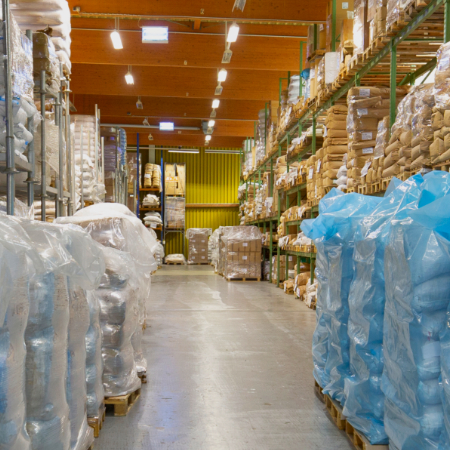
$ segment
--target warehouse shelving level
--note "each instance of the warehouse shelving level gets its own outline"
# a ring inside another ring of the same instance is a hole
[[[241,184],[246,183],[246,201],[248,197],[248,185],[252,183],[256,194],[255,187],[261,185],[261,173],[270,170],[270,196],[273,196],[274,159],[286,154],[292,140],[308,127],[312,127],[311,142],[307,146],[298,149],[286,159],[288,172],[290,163],[304,160],[317,153],[317,122],[333,104],[347,94],[351,87],[378,84],[390,86],[390,127],[395,122],[396,112],[396,87],[408,84],[413,85],[418,77],[432,72],[436,65],[436,53],[440,45],[450,40],[450,0],[432,0],[428,2],[421,0],[412,0],[402,13],[399,20],[393,24],[384,36],[375,38],[364,52],[352,58],[351,64],[342,70],[330,89],[326,90],[325,94],[298,105],[294,108],[296,112],[295,119],[278,138],[278,149],[267,156],[259,166],[245,177],[241,177]],[[275,223],[279,226],[281,214],[280,190],[278,190],[278,210],[276,216],[249,221],[246,225],[262,226],[265,234],[269,226],[270,242],[263,247],[269,251],[270,265],[270,277],[272,272],[272,257],[274,253],[273,228]],[[277,244],[277,287],[280,282],[280,255],[285,254],[297,257],[297,271],[302,258],[311,265],[311,279],[313,279],[313,270],[315,255],[301,255],[296,252],[280,249]],[[289,206],[289,197],[297,193],[297,204],[300,205],[301,193],[306,187],[305,182],[285,190],[287,202],[286,210]],[[336,36],[336,1],[334,0],[331,27],[331,51],[335,51],[338,40]],[[303,69],[303,43],[300,43],[300,74]],[[318,205],[312,205],[311,218],[318,214]],[[241,153],[241,165],[251,139],[247,138],[245,151]],[[317,51],[317,25],[313,25],[315,29],[314,50]],[[373,193],[366,194],[379,196],[384,195],[384,190]],[[300,82],[299,98],[302,98],[302,82]],[[292,223],[300,228],[301,220]],[[282,83],[283,77],[280,81],[280,95]]]

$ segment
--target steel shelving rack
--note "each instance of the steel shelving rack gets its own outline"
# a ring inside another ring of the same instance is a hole
[[[9,0],[2,0],[2,19],[4,33],[2,51],[4,71],[5,99],[6,115],[5,119],[6,131],[6,152],[0,155],[0,166],[5,168],[1,170],[6,176],[7,215],[14,215],[14,201],[16,197],[16,190],[15,175],[26,171],[27,175],[26,184],[26,195],[28,206],[33,206],[34,196],[40,196],[42,202],[41,211],[41,219],[45,221],[45,202],[47,198],[52,198],[55,202],[56,217],[63,214],[63,202],[68,199],[68,213],[72,215],[73,207],[71,200],[72,185],[71,166],[73,159],[70,147],[70,130],[69,103],[70,81],[63,75],[61,65],[61,86],[59,91],[56,95],[49,92],[45,83],[45,72],[41,72],[39,82],[35,89],[35,95],[40,102],[42,116],[45,117],[45,98],[55,98],[55,122],[59,128],[59,172],[55,188],[46,185],[45,179],[46,169],[45,147],[46,143],[45,128],[45,120],[42,121],[41,144],[42,161],[41,166],[41,183],[35,180],[35,154],[33,141],[27,146],[28,163],[16,155],[14,149],[14,140],[12,98],[12,78],[11,57],[12,53],[11,40],[11,26]],[[68,145],[68,155],[69,175],[68,180],[69,192],[63,190],[64,182],[64,156],[63,135]],[[27,129],[34,135],[34,127],[32,117],[27,124]],[[32,32],[28,30],[26,35],[32,42]]]
[[[303,160],[316,153],[316,127],[318,119],[338,100],[347,94],[352,87],[380,83],[390,85],[390,123],[392,127],[396,117],[396,87],[408,84],[413,85],[418,77],[432,72],[436,65],[436,54],[430,51],[430,44],[441,44],[450,41],[450,0],[432,0],[428,2],[421,0],[413,0],[405,11],[408,19],[397,24],[393,31],[388,31],[386,36],[376,38],[365,52],[357,57],[351,67],[341,73],[324,99],[317,98],[301,110],[296,119],[279,137],[277,151],[268,156],[257,168],[244,179],[241,174],[241,184],[246,184],[246,201],[248,197],[247,191],[249,184],[253,183],[254,187],[261,182],[261,173],[270,170],[270,195],[273,197],[274,159],[285,154],[293,138],[300,135],[305,127],[312,127],[312,143],[297,154],[287,158],[287,165]],[[272,270],[272,257],[274,253],[273,228],[280,223],[281,211],[280,192],[278,189],[278,210],[275,216],[245,223],[249,225],[262,226],[265,233],[269,226],[270,242],[265,248],[269,250],[270,264],[270,274]],[[305,254],[288,250],[282,250],[277,244],[277,287],[280,281],[280,255],[285,254],[297,257],[297,270],[299,270],[299,262],[303,261],[311,263],[311,277],[312,279],[316,254]],[[336,0],[332,3],[331,51],[335,51],[339,36],[336,36]],[[287,209],[290,203],[290,197],[297,193],[297,204],[301,205],[302,191],[306,189],[306,184],[301,184],[286,190]],[[428,45],[428,52],[418,58],[405,50],[411,49],[420,50],[420,46]],[[303,69],[303,43],[300,43],[300,74]],[[314,29],[314,50],[317,50],[317,25],[312,25]],[[311,217],[318,216],[318,206],[312,206]],[[301,219],[291,223],[300,227]],[[246,149],[241,155],[241,166],[243,160]],[[302,83],[300,83],[300,98],[302,95]],[[280,93],[282,82],[284,77],[280,81]]]

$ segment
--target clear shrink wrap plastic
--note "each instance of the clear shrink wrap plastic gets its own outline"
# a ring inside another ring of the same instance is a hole
[[[164,215],[165,226],[169,228],[184,228],[185,224],[185,199],[181,197],[167,197],[165,200],[165,217]]]
[[[385,295],[384,253],[392,223],[405,218],[409,211],[416,209],[420,193],[420,186],[423,180],[421,175],[416,175],[400,185],[381,201],[374,211],[364,218],[360,223],[355,234],[355,248],[353,256],[355,267],[355,275],[350,287],[349,298],[349,315],[348,332],[350,343],[350,362],[351,376],[345,380],[345,405],[343,413],[351,424],[368,438],[371,444],[388,444],[388,439],[384,429],[384,395],[381,389],[381,379],[383,368],[383,328]]]
[[[223,275],[224,273],[226,262],[227,252],[224,239],[231,231],[233,227],[231,226],[220,226],[219,229],[218,243],[219,247],[219,254],[218,265],[217,270],[219,274]]]
[[[98,295],[100,306],[100,321],[102,332],[102,350],[104,366],[103,377],[103,384],[106,397],[124,395],[134,391],[139,388],[141,383],[137,375],[137,367],[133,351],[132,338],[138,321],[137,306],[137,291],[139,287],[138,281],[134,274],[135,267],[133,259],[128,253],[103,246],[103,251],[105,258],[106,270],[96,294]]]
[[[320,322],[320,335],[323,341],[322,331],[322,325],[326,324],[328,336],[328,350],[324,374],[328,382],[323,388],[324,392],[343,404],[345,403],[344,381],[350,374],[348,323],[349,313],[348,298],[350,287],[354,274],[353,256],[355,231],[362,219],[373,211],[382,199],[353,193],[344,195],[335,189],[324,197],[325,203],[323,212],[319,210],[318,218],[302,222],[301,229],[307,236],[323,247],[328,275],[327,285],[328,293],[321,292],[319,296],[325,296],[326,303],[322,310],[324,322]]]
[[[216,271],[218,270],[219,256],[219,240],[220,230],[218,227],[212,234],[209,240],[209,244],[211,248],[211,262],[214,266]]]
[[[151,280],[149,275],[158,268],[153,256],[158,247],[157,241],[141,222],[126,206],[117,204],[100,203],[78,211],[73,217],[58,218],[57,223],[74,223],[87,230],[93,239],[106,247],[110,247],[122,251],[121,255],[131,254],[132,264],[135,268],[132,274],[133,279],[123,294],[125,304],[128,296],[132,295],[136,297],[136,302],[133,306],[136,314],[132,339],[135,360],[139,372],[146,371],[146,364],[141,345],[143,330],[143,325],[146,319],[145,301],[150,295]],[[117,393],[113,394],[111,389],[107,395],[124,395]],[[105,296],[104,292],[100,289],[97,294]],[[107,362],[104,358],[105,372]],[[117,368],[113,372],[117,375]]]
[[[446,110],[450,109],[450,42],[449,42],[442,45],[437,52],[437,62],[434,85],[434,95],[437,109]]]
[[[221,237],[224,247],[224,251],[226,255],[224,258],[224,271],[223,273],[226,278],[261,278],[261,260],[262,236],[258,227],[252,226],[236,226],[230,228],[229,232]]]
[[[425,174],[417,209],[409,212],[408,217],[393,223],[385,251],[385,282],[386,300],[383,336],[384,364],[382,379],[382,389],[385,395],[385,427],[392,448],[400,450],[437,449],[444,430],[443,398],[439,377],[445,378],[445,339],[441,346],[440,338],[444,337],[449,303],[450,265],[448,227],[450,223],[449,209],[450,201],[448,194],[450,186],[449,173],[435,171]],[[449,447],[445,444],[442,449]]]
[[[1,279],[0,288],[0,415],[0,448],[10,450],[31,450],[31,443],[26,430],[26,393],[25,386],[26,364],[25,332],[27,325],[30,304],[28,296],[28,285],[37,273],[41,273],[43,268],[39,258],[28,236],[20,226],[17,220],[0,214],[0,274]]]
[[[26,331],[27,359],[26,387],[27,391],[27,429],[31,439],[33,449],[59,448],[64,449],[80,449],[89,447],[93,441],[93,433],[87,422],[86,361],[86,333],[89,326],[89,311],[84,290],[96,288],[105,269],[100,247],[79,227],[55,225],[42,222],[33,222],[23,221],[22,225],[42,259],[45,270],[44,274],[34,278],[30,284],[30,316]],[[75,290],[82,295],[74,295]]]
[[[165,261],[167,265],[167,263],[176,264],[181,264],[186,265],[187,263],[186,259],[183,254],[170,254],[165,257]]]
[[[186,237],[189,241],[188,264],[205,263],[209,262],[208,254],[209,242],[209,238],[212,233],[212,228],[189,228],[186,232]]]

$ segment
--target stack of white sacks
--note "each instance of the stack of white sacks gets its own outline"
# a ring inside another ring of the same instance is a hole
[[[20,0],[14,0],[10,5],[11,10],[21,29],[24,32],[29,29],[35,32],[39,30],[43,30],[47,27],[51,28],[51,40],[55,48],[57,57],[63,65],[64,71],[71,73],[70,49],[71,45],[71,40],[70,36],[71,30],[71,18],[70,9],[67,0],[42,0],[38,1]]]
[[[14,130],[14,150],[16,155],[27,161],[26,153],[28,144],[33,140],[33,136],[26,128],[28,119],[35,116],[35,126],[39,123],[37,112],[33,102],[33,89],[34,85],[33,74],[33,63],[32,44],[30,40],[23,35],[13,17],[11,23],[11,44],[12,56],[11,60],[12,78],[12,87],[13,97],[12,101]],[[1,63],[0,73],[0,153],[6,152],[6,113],[4,75],[3,65]],[[26,172],[15,176],[17,189],[26,189],[26,185],[25,181],[27,177]],[[6,182],[6,175],[2,174],[0,177],[0,183],[4,186]],[[0,36],[3,40],[3,30],[0,24]]]
[[[95,116],[83,115],[75,115],[71,117],[71,130],[73,146],[75,177],[76,209],[81,208],[81,192],[83,189],[83,196],[85,201],[90,201],[94,203],[98,203],[104,199],[105,192],[105,186],[100,180],[100,174],[101,170],[98,163],[96,168],[95,151],[95,131],[96,129]],[[97,152],[98,158],[98,162],[102,156],[100,147]]]
[[[93,444],[93,430],[88,426],[87,417],[98,417],[104,410],[104,397],[123,395],[135,391],[141,383],[137,375],[146,363],[139,348],[142,331],[142,319],[145,315],[143,301],[149,296],[150,272],[157,267],[152,256],[156,242],[140,222],[129,212],[120,213],[105,204],[106,211],[83,209],[84,216],[69,219],[85,224],[86,230],[67,224],[51,224],[0,214],[0,261],[2,280],[0,294],[0,354],[9,358],[0,358],[0,396],[2,407],[0,411],[0,442],[2,448],[28,450],[85,450]],[[111,225],[121,226],[122,234],[111,244]]]

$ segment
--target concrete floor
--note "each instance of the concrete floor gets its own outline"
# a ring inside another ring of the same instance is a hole
[[[210,266],[166,266],[153,277],[152,294],[147,304],[149,326],[144,335],[144,351],[148,361],[148,384],[143,386],[141,398],[126,417],[118,418],[107,416],[100,438],[96,440],[95,448],[101,450],[297,450],[335,450],[354,449],[343,432],[338,430],[324,410],[324,404],[314,395],[312,370],[311,341],[315,323],[315,313],[299,301],[266,282],[228,282],[213,273]]]

